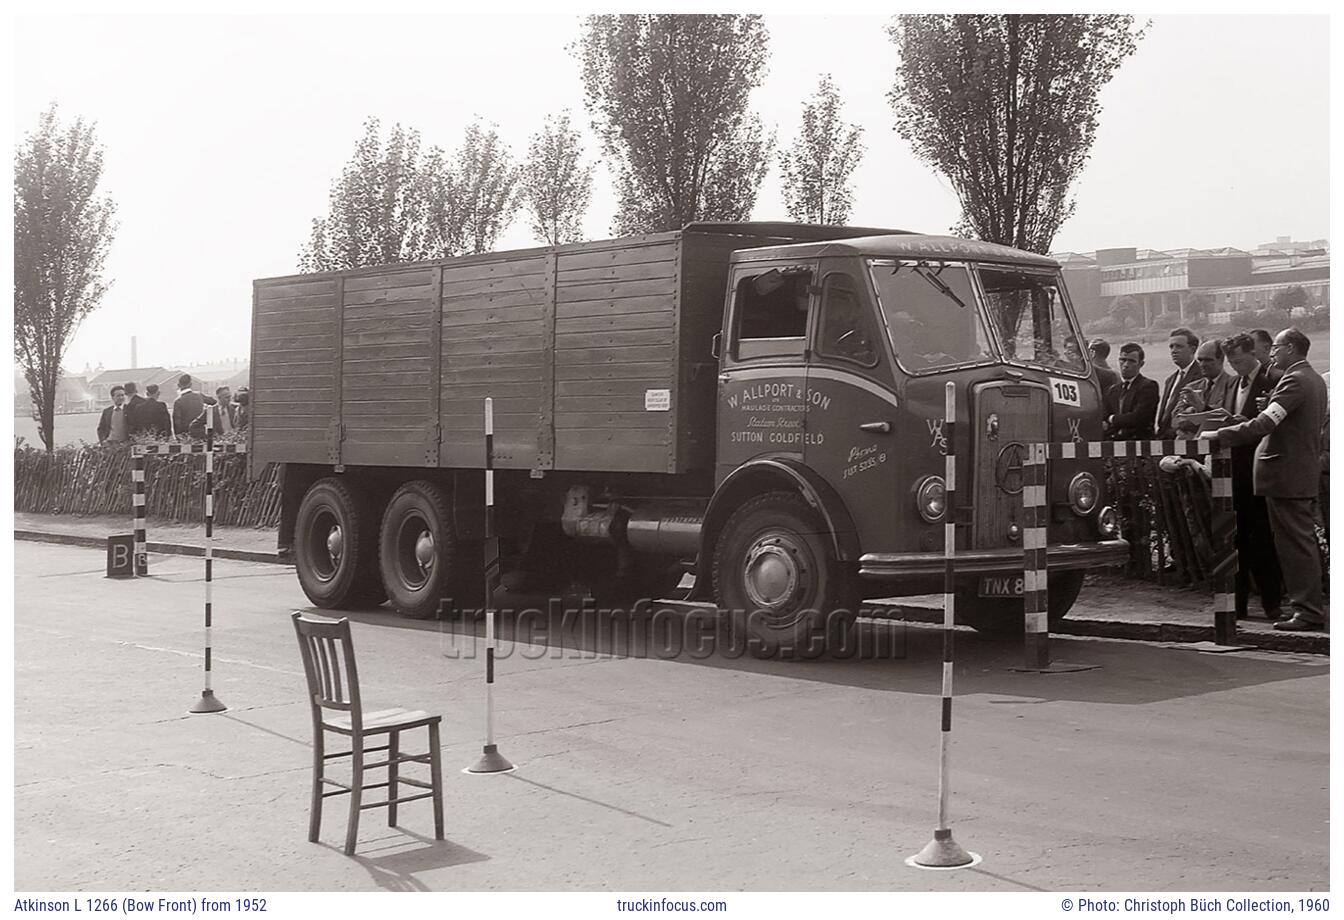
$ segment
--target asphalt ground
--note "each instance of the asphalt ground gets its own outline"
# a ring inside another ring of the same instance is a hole
[[[885,656],[793,663],[734,657],[720,647],[667,660],[619,641],[555,629],[545,645],[536,617],[505,616],[495,690],[499,747],[520,769],[484,778],[460,773],[479,757],[485,728],[481,622],[410,622],[381,609],[351,614],[366,705],[399,704],[442,712],[447,840],[434,842],[428,803],[403,805],[400,828],[388,828],[380,811],[365,811],[355,858],[342,854],[345,815],[338,799],[329,800],[320,844],[306,841],[312,729],[289,612],[308,607],[290,568],[246,562],[215,563],[215,690],[228,712],[190,716],[202,686],[203,563],[186,557],[153,557],[151,579],[106,580],[98,550],[36,543],[15,544],[15,885],[18,890],[1098,890],[1320,890],[1328,886],[1328,658],[1259,651],[1213,654],[1123,641],[1055,639],[1055,658],[1098,665],[1097,670],[1049,675],[1013,672],[1021,649],[958,633],[951,785],[953,833],[985,860],[974,869],[932,874],[903,865],[929,839],[936,816],[941,636],[935,628],[866,622],[859,634],[890,638]]]

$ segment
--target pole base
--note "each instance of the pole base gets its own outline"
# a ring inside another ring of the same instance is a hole
[[[190,713],[210,713],[219,712],[227,710],[227,706],[215,697],[212,690],[204,690],[200,699],[193,704],[189,710]]]
[[[489,774],[509,772],[515,769],[514,765],[499,753],[495,744],[484,745],[482,757],[471,767],[463,771],[471,774]]]
[[[907,864],[921,868],[947,869],[971,866],[980,862],[980,858],[975,854],[968,852],[953,840],[950,829],[936,829],[932,840],[918,853],[907,860]]]

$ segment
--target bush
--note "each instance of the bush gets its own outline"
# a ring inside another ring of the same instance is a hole
[[[1266,329],[1273,335],[1292,324],[1292,318],[1286,310],[1271,308],[1254,312],[1255,325]]]
[[[1117,335],[1123,333],[1125,329],[1124,323],[1118,319],[1112,317],[1098,320],[1091,323],[1084,329],[1087,336],[1102,335]]]
[[[1181,326],[1183,323],[1178,313],[1168,312],[1164,312],[1155,318],[1149,328],[1157,330],[1167,330]]]

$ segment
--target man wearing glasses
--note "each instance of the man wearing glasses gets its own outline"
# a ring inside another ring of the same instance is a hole
[[[1264,409],[1250,421],[1219,429],[1213,438],[1216,447],[1232,447],[1259,442],[1255,452],[1253,474],[1255,494],[1266,498],[1274,540],[1293,616],[1275,623],[1275,630],[1310,631],[1326,629],[1320,562],[1314,528],[1314,504],[1317,498],[1321,467],[1321,432],[1327,406],[1326,384],[1306,359],[1311,340],[1294,327],[1279,332],[1270,348],[1270,360],[1283,372]]]

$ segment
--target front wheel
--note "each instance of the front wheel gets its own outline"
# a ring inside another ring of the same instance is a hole
[[[815,511],[797,493],[775,492],[755,497],[739,507],[727,521],[717,541],[713,563],[713,579],[716,601],[727,616],[733,645],[743,644],[756,657],[808,658],[816,656],[843,641],[857,614],[857,577],[833,556],[829,534]]]
[[[956,596],[956,621],[972,627],[983,634],[1005,636],[1024,633],[1023,601],[979,598],[974,587],[958,588]],[[1048,628],[1055,632],[1079,597],[1085,574],[1080,571],[1066,571],[1048,574],[1047,606]]]

